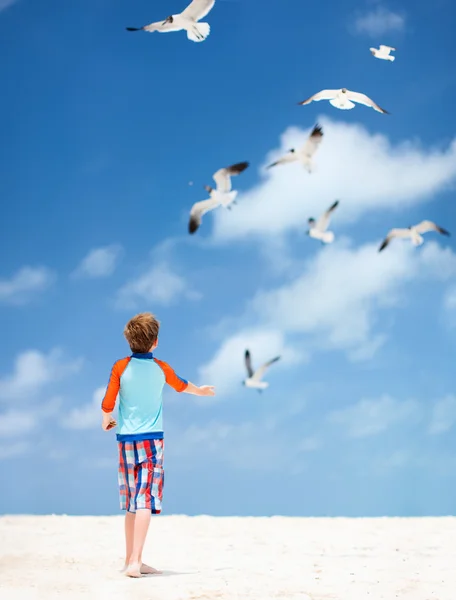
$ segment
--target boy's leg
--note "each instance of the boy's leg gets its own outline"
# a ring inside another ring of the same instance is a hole
[[[126,557],[124,566],[123,571],[125,571],[132,560],[133,552],[134,539],[135,519],[135,513],[126,512],[125,521],[125,527],[126,549]],[[142,575],[153,574],[160,574],[161,572],[146,564],[142,562],[140,568],[140,572]]]
[[[135,513],[127,512],[125,516],[125,532],[126,550],[125,567],[127,567],[130,561],[133,551],[134,536],[135,518]]]
[[[142,554],[151,518],[151,513],[150,509],[138,509],[134,521],[134,536],[132,552],[131,553],[127,570],[127,574],[132,577],[140,577],[141,573],[142,559]]]
[[[133,537],[133,547],[126,574],[132,577],[138,577],[142,574],[156,574],[160,572],[142,563],[142,554],[152,514],[157,514],[161,512],[161,504],[163,484],[163,440],[147,440],[136,443],[138,463],[135,468],[136,495],[135,499],[136,515],[134,520]]]

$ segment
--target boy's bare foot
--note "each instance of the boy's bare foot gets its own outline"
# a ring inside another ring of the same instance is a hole
[[[157,575],[162,574],[162,571],[158,570],[143,563],[140,569],[141,574],[146,575]]]
[[[140,578],[141,576],[141,567],[139,563],[133,563],[128,565],[125,571],[125,575],[128,577],[136,578]]]
[[[162,574],[162,571],[160,571],[143,563],[142,564],[139,571],[140,571],[140,575],[158,575]],[[125,565],[122,571],[125,572],[134,565],[128,566],[130,565]],[[126,573],[129,577],[130,576],[138,577],[138,575],[129,575]],[[137,568],[137,564],[133,566],[135,566],[136,570]]]

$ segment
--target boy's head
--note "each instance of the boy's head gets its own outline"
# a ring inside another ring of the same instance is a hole
[[[150,313],[140,313],[132,318],[126,325],[124,331],[124,335],[128,342],[133,353],[147,353],[154,349],[158,343],[158,336],[160,324],[158,320]]]

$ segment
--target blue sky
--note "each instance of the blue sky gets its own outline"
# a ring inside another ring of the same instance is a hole
[[[163,321],[158,356],[196,384],[215,384],[218,397],[206,402],[165,391],[166,462],[165,513],[232,515],[415,515],[455,513],[456,399],[453,356],[456,349],[456,249],[454,239],[429,234],[421,249],[398,242],[379,255],[377,247],[389,229],[431,219],[456,234],[454,202],[456,174],[454,5],[449,1],[400,3],[281,0],[218,0],[208,18],[212,35],[201,45],[187,41],[185,34],[128,34],[124,26],[139,26],[183,9],[182,1],[113,1],[0,0],[1,97],[0,195],[3,200],[0,287],[1,365],[0,376],[0,473],[7,486],[0,498],[1,513],[117,514],[118,510],[115,437],[101,431],[99,404],[113,362],[129,353],[121,330],[132,313],[151,310]],[[236,208],[206,216],[196,236],[187,235],[188,213],[216,169],[245,159],[252,164],[234,183],[240,192]],[[325,131],[312,176],[292,165],[266,173],[264,167],[271,159],[304,140],[317,120]],[[363,91],[392,113],[387,117],[362,106],[342,113],[325,102],[302,107],[296,103],[326,87]],[[269,388],[262,396],[243,387],[243,352],[249,346],[255,365],[279,353],[283,358],[268,374]],[[307,217],[319,215],[336,197],[341,201],[331,225],[337,240],[326,248],[305,236]],[[397,47],[395,63],[373,59],[368,47],[382,43]]]

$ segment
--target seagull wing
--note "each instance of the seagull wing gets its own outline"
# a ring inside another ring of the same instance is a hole
[[[249,162],[241,162],[230,166],[230,167],[219,169],[215,174],[214,172],[213,178],[217,185],[217,191],[224,193],[231,191],[231,176],[238,175],[242,172],[249,166]]]
[[[361,93],[348,91],[347,94],[348,98],[353,101],[364,105],[372,108],[380,113],[389,114],[386,110],[382,108],[366,95]]]
[[[202,220],[202,216],[206,213],[218,207],[220,203],[218,199],[211,198],[206,200],[201,201],[194,204],[190,212],[189,233],[194,233],[198,229],[201,224]]]
[[[254,374],[254,373],[251,362],[251,356],[249,350],[246,350],[245,353],[245,364],[248,374],[249,378],[251,378]]]
[[[299,158],[296,152],[290,152],[279,159],[266,167],[269,169],[273,167],[278,165],[287,163],[294,162]]]
[[[448,231],[435,224],[434,222],[427,220],[422,221],[422,222],[415,226],[415,230],[420,234],[423,234],[431,231],[435,231],[444,235],[450,235]]]
[[[312,131],[308,139],[303,147],[301,151],[304,155],[310,158],[314,155],[318,148],[321,143],[323,135],[323,131],[321,127],[317,124]]]
[[[391,230],[389,232],[379,248],[379,252],[385,249],[387,245],[391,242],[392,239],[397,238],[406,238],[411,237],[411,229],[401,229],[397,228]]]
[[[339,203],[337,199],[326,212],[319,218],[317,222],[314,226],[315,229],[322,232],[326,231],[327,228],[329,224],[332,212],[335,210]]]
[[[385,45],[380,45],[380,51],[384,51],[388,53],[388,55],[391,51],[395,51],[396,49],[397,48],[387,46]]]
[[[159,21],[160,22],[155,22],[145,26],[141,28],[132,28],[130,27],[126,29],[129,31],[134,31],[143,30],[148,32],[152,32],[156,31],[165,33],[166,32],[178,31],[182,29],[182,27],[171,22],[167,22]]]
[[[198,21],[206,16],[211,10],[215,4],[215,0],[193,0],[181,14],[181,17],[190,20]]]
[[[259,382],[266,371],[273,363],[277,362],[280,358],[280,356],[278,356],[267,362],[260,367],[255,372],[252,377],[252,379]]]
[[[334,99],[340,91],[341,90],[322,90],[309,98],[299,103],[301,105],[305,105],[309,104],[313,101],[328,100]]]

